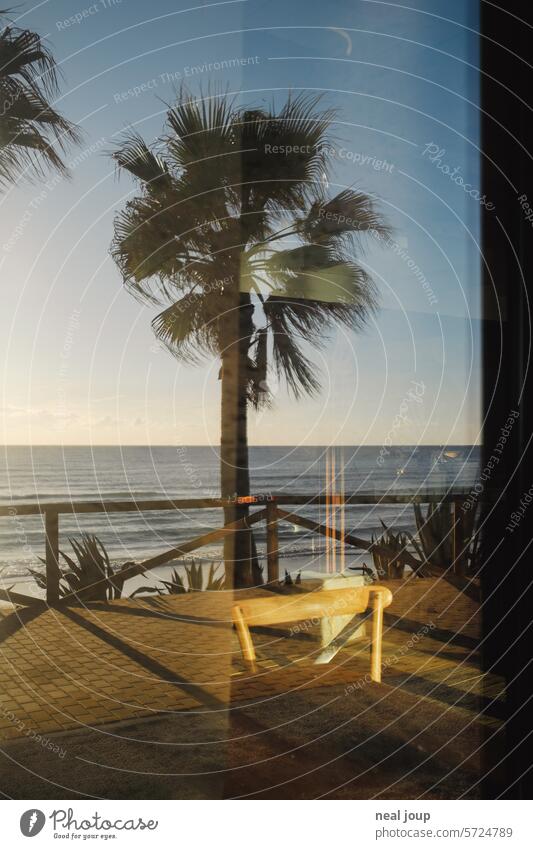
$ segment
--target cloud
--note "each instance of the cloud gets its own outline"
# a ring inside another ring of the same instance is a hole
[[[21,420],[28,421],[39,420],[40,422],[69,421],[79,420],[79,414],[69,410],[63,410],[53,409],[46,407],[35,407],[11,405],[7,405],[4,407],[0,408],[0,412],[4,418],[11,420]]]

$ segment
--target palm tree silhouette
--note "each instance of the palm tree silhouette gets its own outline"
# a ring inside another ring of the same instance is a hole
[[[66,168],[61,155],[70,143],[79,141],[79,135],[75,127],[55,110],[50,102],[58,92],[58,76],[53,57],[36,33],[8,25],[0,33],[0,186],[10,184],[23,175],[42,177],[49,167],[66,174]]]
[[[329,197],[327,177],[332,157],[328,133],[335,113],[319,108],[318,97],[291,96],[279,110],[242,108],[226,93],[211,93],[198,99],[182,88],[175,106],[168,109],[165,134],[150,148],[135,131],[127,131],[112,155],[120,168],[132,174],[141,190],[116,217],[112,253],[128,289],[142,300],[167,305],[152,321],[155,332],[177,358],[194,364],[204,356],[221,358],[221,495],[231,501],[225,509],[226,524],[247,516],[249,508],[230,499],[250,494],[247,430],[248,407],[269,404],[268,375],[273,372],[284,379],[294,397],[316,393],[321,386],[317,370],[309,356],[312,348],[321,347],[336,324],[354,331],[361,328],[376,304],[375,287],[369,274],[355,258],[365,236],[385,237],[390,231],[371,197],[351,188]],[[251,583],[250,532],[228,535],[225,544],[226,567],[232,565],[235,586]]]

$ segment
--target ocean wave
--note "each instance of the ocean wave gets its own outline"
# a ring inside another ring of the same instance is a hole
[[[0,460],[4,475],[0,495],[0,504],[16,506],[25,502],[83,501],[172,499],[201,497],[215,489],[219,480],[217,455],[210,448],[196,447],[187,449],[187,456],[198,472],[201,486],[189,480],[175,446],[102,448],[78,447],[7,448]],[[479,449],[468,446],[448,447],[466,460],[453,457],[435,467],[435,456],[442,454],[442,447],[426,446],[393,448],[382,468],[376,464],[377,448],[346,447],[345,491],[371,494],[420,492],[437,494],[451,487],[468,491],[479,475]],[[64,514],[60,519],[60,543],[68,551],[68,539],[85,531],[96,533],[107,547],[113,562],[119,564],[129,559],[142,560],[220,526],[221,512],[216,507],[200,511],[186,511]],[[264,446],[250,449],[252,492],[295,492],[316,494],[324,484],[324,447],[293,448]],[[38,515],[18,516],[0,518],[1,580],[28,578],[28,568],[39,565],[39,555],[44,555],[43,517]],[[346,505],[346,530],[366,539],[381,533],[380,519],[397,530],[414,530],[414,516],[411,505],[380,504],[376,505]],[[278,532],[285,559],[317,553],[320,538],[308,531],[281,522]],[[222,545],[211,545],[192,556],[206,560],[221,558]],[[302,504],[298,509],[304,516],[324,521],[324,510]],[[263,558],[265,548],[265,525],[256,525],[254,535]],[[361,556],[360,550],[346,548],[348,556]]]
[[[183,498],[190,498],[191,494],[178,494],[162,492],[155,490],[142,491],[120,490],[98,491],[98,489],[87,492],[83,491],[78,492],[74,489],[50,492],[37,492],[33,491],[13,494],[6,490],[0,490],[0,506],[8,506],[13,502],[31,501],[37,504],[48,502],[93,501],[100,501],[118,499],[123,499],[139,501],[146,500],[150,498],[159,499],[177,500]]]

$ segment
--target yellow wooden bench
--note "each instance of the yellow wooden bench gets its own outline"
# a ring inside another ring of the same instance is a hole
[[[392,593],[388,588],[377,584],[346,589],[314,591],[295,595],[283,595],[271,594],[253,598],[243,599],[234,604],[232,608],[232,617],[238,636],[244,659],[255,668],[256,655],[249,628],[255,626],[261,626],[319,620],[323,618],[361,613],[372,607],[371,668],[371,679],[377,682],[381,682],[381,663],[383,620],[383,610],[392,602]]]

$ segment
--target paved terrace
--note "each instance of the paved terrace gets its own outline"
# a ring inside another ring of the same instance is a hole
[[[312,661],[319,648],[315,633],[292,634],[284,628],[253,629],[260,667],[254,676],[244,667],[229,617],[234,593],[221,592],[135,599],[38,613],[26,608],[4,613],[0,625],[0,738],[13,778],[13,796],[20,798],[64,798],[65,788],[82,796],[120,797],[124,794],[165,798],[235,796],[307,798],[327,794],[334,797],[479,796],[484,751],[498,752],[503,682],[479,669],[479,617],[476,603],[444,581],[412,580],[388,582],[395,598],[385,615],[383,684],[368,683],[369,649],[366,639],[342,651],[327,666],[313,666]]]

